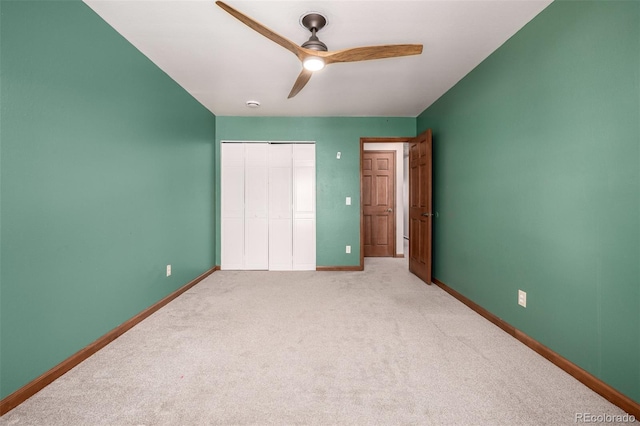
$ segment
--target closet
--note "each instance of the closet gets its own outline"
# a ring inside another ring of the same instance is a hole
[[[221,269],[234,270],[316,270],[315,143],[251,142],[230,142],[222,141],[221,149]]]

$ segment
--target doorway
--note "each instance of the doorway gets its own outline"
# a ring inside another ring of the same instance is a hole
[[[365,253],[369,253],[365,248],[365,242],[371,233],[364,229],[370,226],[371,219],[365,219],[365,205],[370,197],[365,193],[371,190],[371,185],[367,181],[366,173],[371,175],[375,172],[365,171],[365,167],[370,168],[369,164],[365,160],[365,151],[380,151],[388,146],[394,147],[397,151],[398,169],[400,173],[395,184],[400,185],[396,192],[396,201],[397,237],[395,257],[408,257],[408,269],[427,283],[431,285],[431,268],[432,246],[431,235],[433,215],[432,208],[432,137],[431,130],[429,129],[416,137],[404,138],[393,137],[389,138],[360,138],[360,176],[361,184],[360,269],[364,269],[364,261]],[[408,251],[404,250],[407,235],[409,238]],[[409,196],[401,196],[397,194],[406,194]]]
[[[395,250],[392,254],[393,257],[406,257],[406,251],[404,248],[404,222],[407,211],[403,198],[404,192],[404,178],[403,174],[404,164],[403,160],[405,147],[412,138],[394,137],[387,138],[361,138],[360,142],[361,184],[361,233],[360,264],[362,270],[364,267],[364,259],[365,255],[364,240],[365,230],[364,207],[362,203],[365,197],[364,192],[364,156],[366,151],[395,151],[395,207],[393,208],[395,215],[395,228],[396,228],[394,240]]]

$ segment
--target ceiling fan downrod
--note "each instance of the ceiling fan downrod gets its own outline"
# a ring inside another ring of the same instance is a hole
[[[313,50],[318,51],[328,51],[327,45],[320,41],[316,35],[316,29],[312,27],[312,31],[311,29],[312,34],[308,41],[307,41],[301,45],[302,47]]]

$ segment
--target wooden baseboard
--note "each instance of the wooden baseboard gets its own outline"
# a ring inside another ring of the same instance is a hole
[[[195,285],[214,272],[221,268],[216,266],[165,297],[115,328],[84,348],[77,352],[37,378],[27,384],[6,397],[0,401],[0,417],[22,403],[89,357],[110,343],[136,325]]]
[[[356,266],[318,266],[316,267],[316,271],[360,271],[364,270],[363,266],[359,265],[354,265]]]
[[[432,278],[432,282],[437,285],[457,299],[488,320],[509,334],[515,337],[515,328],[506,322],[482,307],[448,286],[442,282],[435,278]]]
[[[400,253],[402,254],[396,254],[395,253],[394,258],[403,258],[405,257],[404,254]]]
[[[640,419],[640,404],[613,388],[588,372],[516,328],[506,322],[437,279],[433,277],[433,282],[445,291],[512,336],[563,370],[575,378],[589,388],[637,419]]]

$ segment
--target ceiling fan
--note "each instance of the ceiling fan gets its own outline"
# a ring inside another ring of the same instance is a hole
[[[302,63],[303,68],[287,98],[291,98],[298,94],[311,78],[313,72],[319,70],[332,63],[345,62],[353,62],[422,54],[422,44],[404,44],[371,46],[351,48],[334,51],[328,51],[327,46],[317,38],[316,33],[326,25],[326,18],[318,13],[309,13],[302,18],[302,24],[311,31],[311,38],[300,46],[280,35],[221,1],[216,1],[217,5],[249,27],[288,50],[298,57]]]

